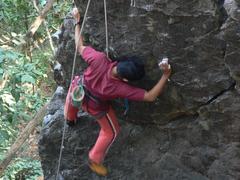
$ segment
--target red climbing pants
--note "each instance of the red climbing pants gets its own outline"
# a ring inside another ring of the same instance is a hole
[[[110,106],[108,113],[101,118],[97,120],[98,124],[99,124],[101,129],[97,140],[93,148],[90,150],[89,155],[89,159],[97,163],[102,163],[104,159],[104,158],[108,151],[110,147],[115,140],[120,131],[120,127],[117,120],[114,110]]]
[[[97,163],[102,163],[104,159],[104,158],[113,142],[114,142],[116,138],[119,133],[120,129],[114,110],[110,107],[108,112],[102,117],[98,119],[97,120],[97,121],[100,126],[100,132],[96,142],[92,149],[90,150],[89,155],[89,159],[94,162]],[[71,93],[73,88],[77,85],[75,81],[73,81],[67,95],[65,104],[64,109],[64,115],[66,120],[71,121],[75,121],[77,117],[77,114],[79,109],[73,106],[71,102],[71,98],[70,93]],[[88,110],[88,113],[91,114],[93,113],[91,108],[89,107],[88,109],[84,106],[82,106],[83,110],[87,111]]]

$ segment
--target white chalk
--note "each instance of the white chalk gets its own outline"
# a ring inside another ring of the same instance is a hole
[[[163,71],[163,68],[164,70],[163,65],[168,65],[169,70],[170,69],[170,65],[168,63],[168,58],[163,58],[161,62],[158,64],[161,70],[162,69]]]

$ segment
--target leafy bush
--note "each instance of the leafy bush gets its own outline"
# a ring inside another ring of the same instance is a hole
[[[5,1],[1,1],[0,16],[0,20],[3,21],[4,24],[8,24],[10,26],[5,26],[1,28],[3,28],[7,31],[11,32],[13,29],[11,28],[14,28],[16,33],[24,32],[28,29],[30,25],[28,22],[32,22],[37,14],[36,10],[35,10],[31,1],[21,0],[3,0]],[[18,23],[21,22],[23,23]]]
[[[46,73],[49,68],[49,54],[36,53],[36,59],[34,62],[30,62],[23,54],[16,52],[12,50],[11,51],[0,48],[0,160],[4,158],[4,154],[10,146],[11,142],[13,142],[18,132],[18,125],[23,122],[30,120],[33,115],[46,101],[47,97],[41,95],[41,91],[39,87],[40,82],[46,81],[47,77]]]
[[[4,83],[3,87],[0,90],[0,97],[1,107],[0,112],[1,116],[0,119],[4,121],[8,121],[14,124],[13,120],[29,120],[31,116],[30,116],[29,112],[33,112],[37,110],[44,102],[40,97],[39,93],[33,91],[33,85],[37,85],[38,81],[45,78],[47,76],[42,69],[37,69],[37,65],[39,65],[39,62],[30,63],[22,54],[17,53],[13,51],[5,51],[0,48],[0,53],[1,57],[0,62],[0,71],[1,72],[0,78]]]
[[[45,28],[42,24],[33,37],[33,42],[25,42],[24,36],[30,27],[31,24],[39,14],[33,5],[33,1],[21,0],[5,0],[0,3],[0,160],[4,159],[4,154],[9,148],[11,144],[15,139],[19,131],[18,126],[23,122],[30,120],[35,113],[46,101],[50,93],[45,93],[45,87],[47,87],[50,92],[51,90],[52,80],[46,75],[49,74],[52,55],[48,46],[46,46],[46,41],[47,37]],[[14,164],[9,167],[5,173],[4,179],[20,179],[17,174],[26,174],[25,179],[35,179],[35,174],[40,174],[40,166],[37,161],[28,160],[18,159]],[[48,22],[48,26],[50,33],[52,33],[57,30],[63,19],[71,7],[71,1],[61,1],[54,2],[52,10],[48,12],[46,19]],[[37,4],[40,10],[45,6],[47,0],[37,0]],[[31,164],[32,162],[34,166],[29,167]],[[41,47],[41,49],[34,48],[37,47]],[[37,169],[33,170],[35,166]]]
[[[15,161],[12,165],[7,168],[3,177],[3,180],[34,180],[38,177],[43,175],[42,174],[41,165],[39,161],[31,159],[23,159],[19,158],[15,160]]]

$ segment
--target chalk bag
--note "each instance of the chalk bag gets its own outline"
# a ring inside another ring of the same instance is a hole
[[[78,107],[78,109],[81,105],[85,95],[84,89],[82,85],[78,85],[75,87],[74,88],[71,94],[72,104],[74,107]]]

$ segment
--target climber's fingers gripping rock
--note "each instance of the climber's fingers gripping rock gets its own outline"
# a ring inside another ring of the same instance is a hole
[[[168,77],[171,75],[171,70],[172,72],[170,64],[168,63],[168,59],[166,58],[164,58],[159,64],[160,69],[162,70],[164,75]]]
[[[80,14],[77,8],[75,8],[77,7],[73,8],[72,13],[72,15],[77,22],[80,20]]]

